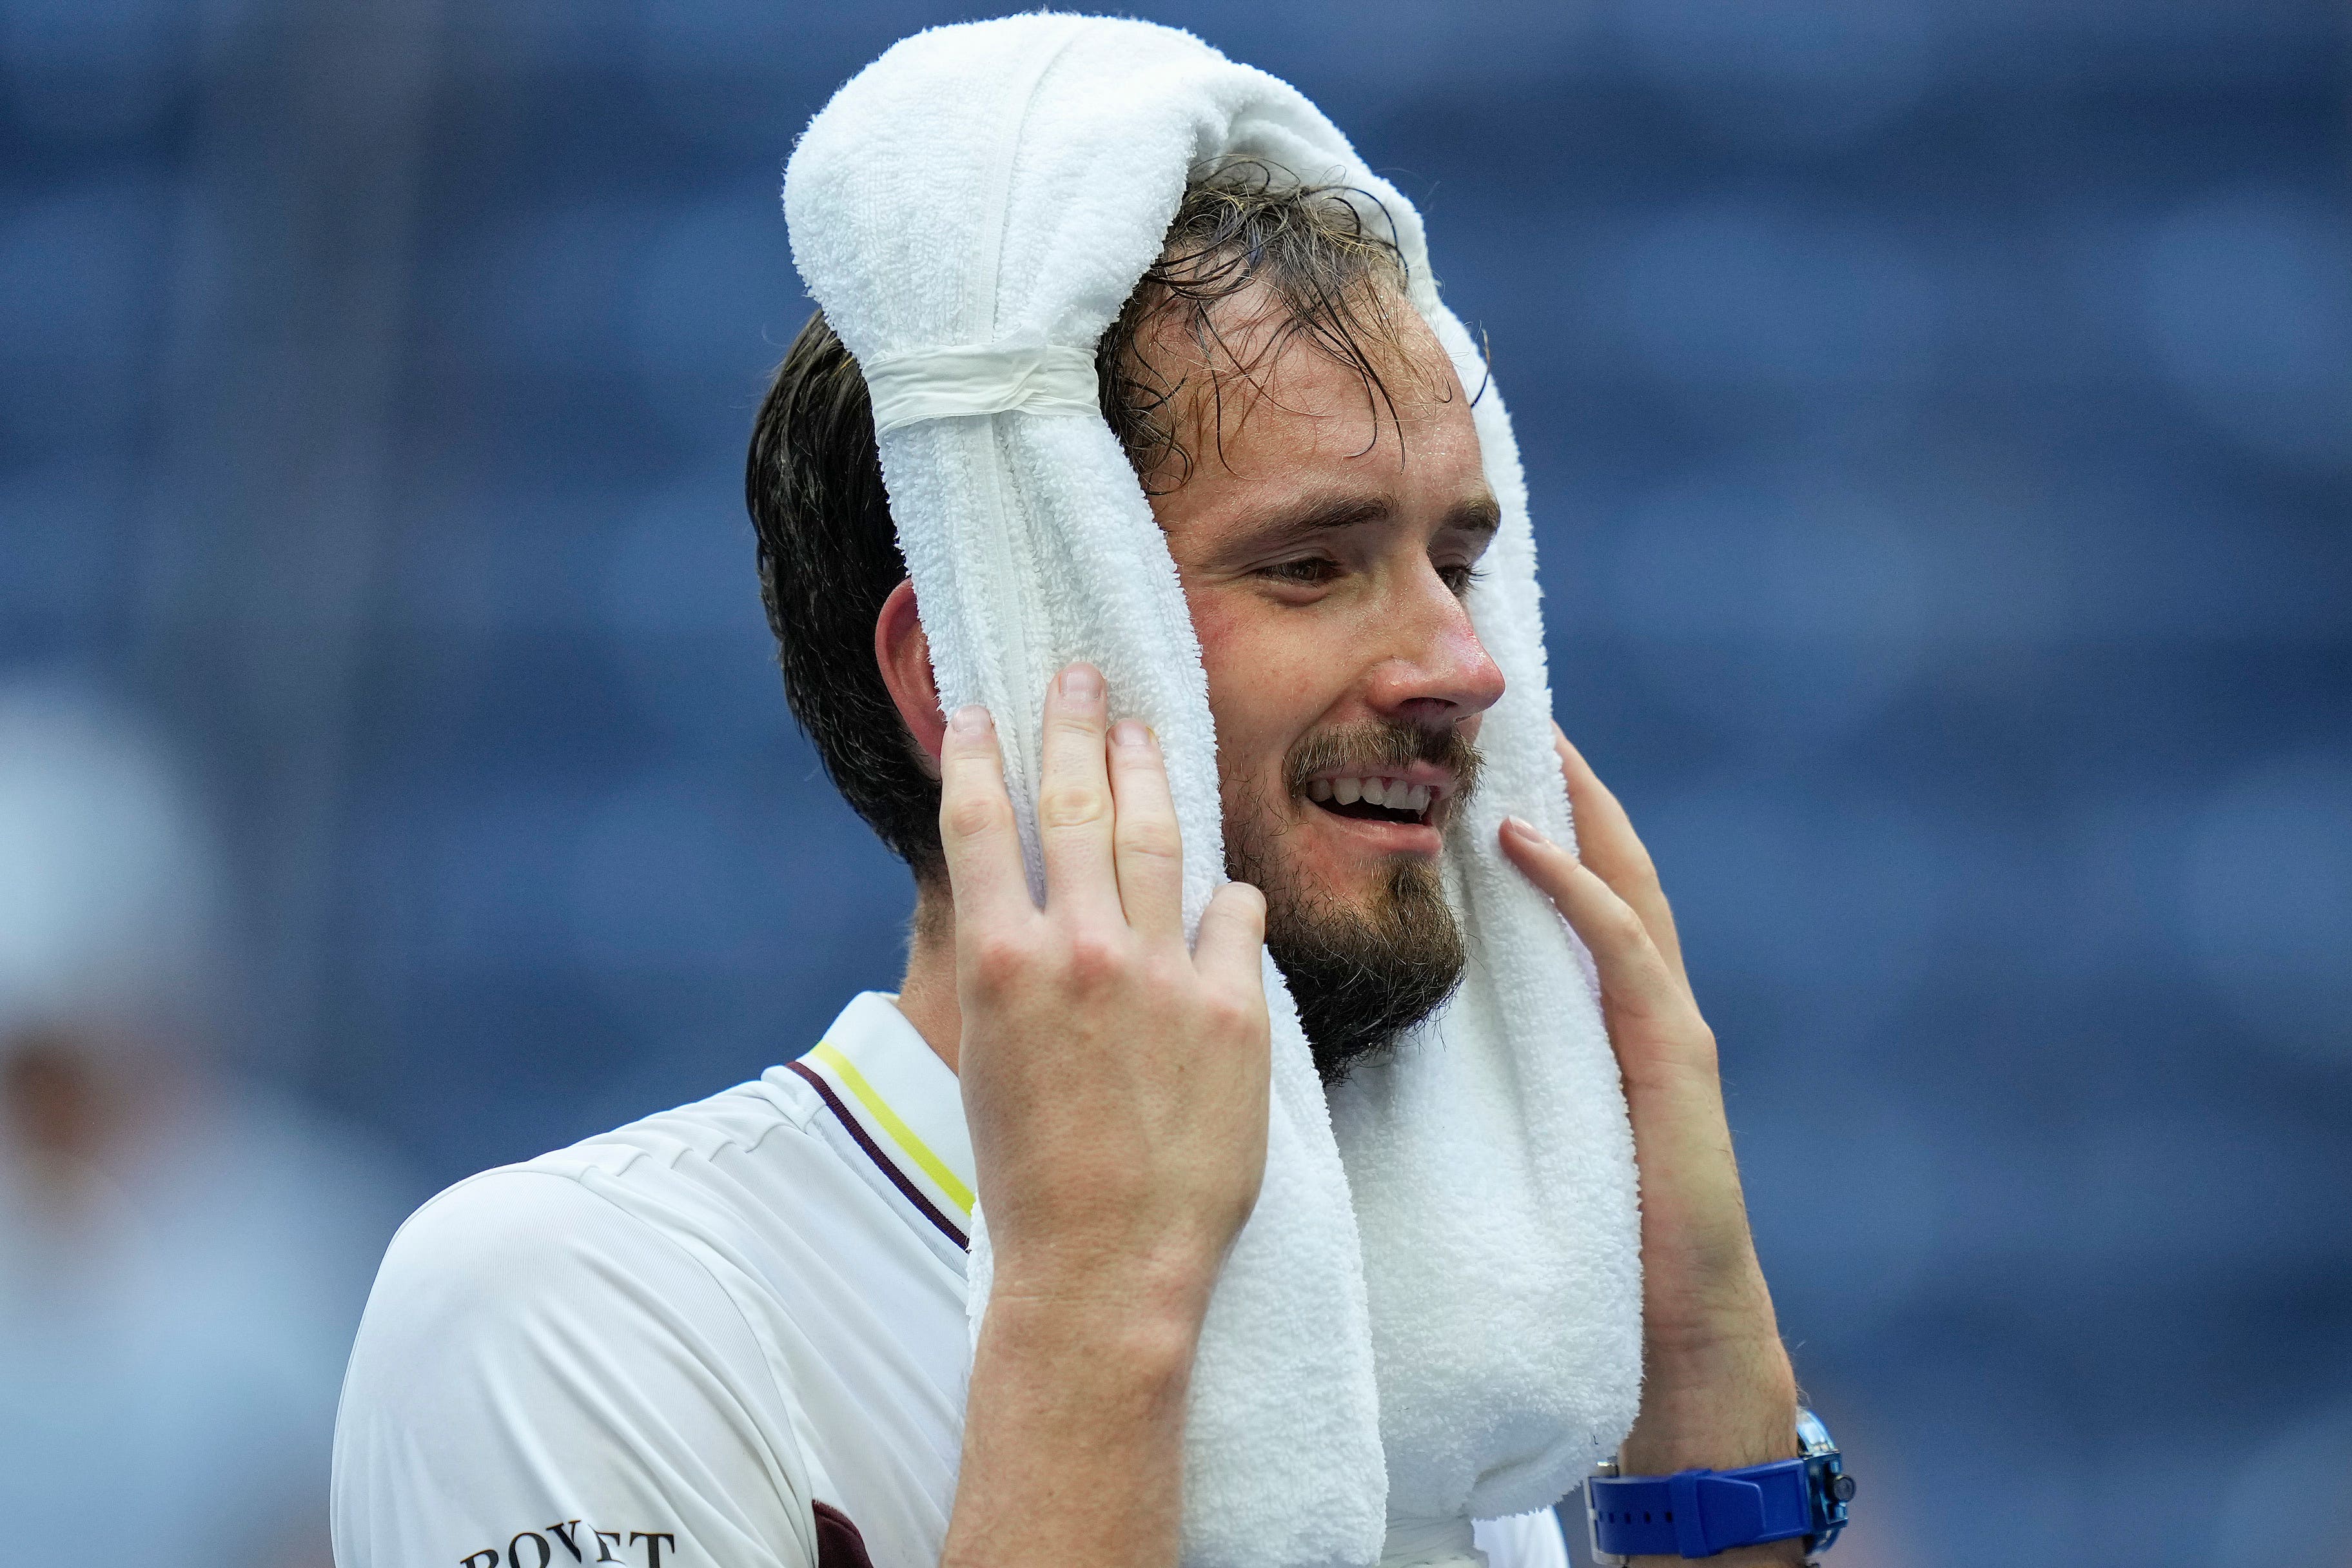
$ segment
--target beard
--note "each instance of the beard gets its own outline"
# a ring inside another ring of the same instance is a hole
[[[1305,876],[1284,848],[1286,814],[1261,789],[1244,785],[1226,811],[1228,876],[1257,886],[1267,900],[1266,945],[1288,984],[1318,1074],[1327,1088],[1341,1083],[1356,1068],[1390,1058],[1404,1035],[1435,1013],[1457,988],[1466,963],[1466,949],[1436,861],[1399,855],[1384,868],[1369,894],[1349,899]],[[1293,748],[1284,765],[1284,797],[1296,807],[1318,811],[1305,794],[1310,779],[1335,768],[1371,774],[1430,762],[1451,770],[1456,784],[1442,809],[1449,814],[1465,803],[1475,786],[1481,756],[1452,725],[1439,731],[1378,721],[1311,733]]]

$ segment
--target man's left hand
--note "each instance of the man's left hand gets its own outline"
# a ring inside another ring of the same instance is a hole
[[[1641,1181],[1645,1362],[1642,1409],[1620,1457],[1626,1475],[1662,1475],[1691,1468],[1732,1468],[1795,1456],[1795,1382],[1750,1235],[1724,1107],[1715,1037],[1699,1011],[1685,973],[1675,923],[1654,864],[1621,805],[1555,725],[1556,742],[1576,824],[1580,857],[1515,817],[1501,831],[1502,849],[1553,901],[1593,956],[1605,1020],[1627,1096]],[[1726,1552],[1724,1565],[1798,1561],[1796,1542]]]

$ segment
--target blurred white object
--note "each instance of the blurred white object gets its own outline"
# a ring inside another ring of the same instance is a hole
[[[402,1194],[348,1134],[221,1072],[204,1058],[219,1019],[223,888],[218,855],[160,743],[128,718],[67,690],[0,687],[0,1511],[28,1560],[240,1564],[324,1563],[326,1459],[341,1371],[372,1268],[403,1206]]]
[[[0,1037],[49,1024],[87,1026],[103,1020],[126,1031],[206,999],[209,953],[216,942],[220,877],[215,850],[162,749],[143,729],[66,688],[0,688]]]

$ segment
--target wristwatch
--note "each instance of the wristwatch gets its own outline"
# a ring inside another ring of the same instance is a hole
[[[1802,1452],[1797,1458],[1731,1470],[1692,1469],[1664,1477],[1620,1478],[1615,1463],[1604,1463],[1586,1485],[1586,1507],[1593,1555],[1597,1563],[1621,1565],[1635,1555],[1714,1556],[1731,1548],[1804,1537],[1808,1556],[1830,1547],[1846,1523],[1855,1479],[1843,1472],[1842,1456],[1825,1427],[1810,1410],[1800,1410],[1796,1427]]]

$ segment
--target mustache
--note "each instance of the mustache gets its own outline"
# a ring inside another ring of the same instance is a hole
[[[1403,722],[1374,720],[1318,731],[1301,739],[1292,749],[1285,766],[1286,785],[1293,795],[1303,793],[1314,776],[1329,772],[1372,773],[1400,771],[1414,763],[1429,763],[1447,769],[1455,782],[1450,797],[1455,805],[1467,801],[1475,791],[1484,760],[1478,747],[1454,724],[1433,729]]]

